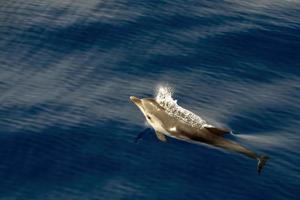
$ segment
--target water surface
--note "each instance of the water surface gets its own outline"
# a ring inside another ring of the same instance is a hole
[[[234,1],[184,1],[176,0],[168,1],[92,0],[88,1],[54,0],[8,0],[0,4],[0,178],[0,199],[42,200],[89,199],[291,199],[299,199],[300,177],[299,159],[300,82],[300,22],[300,2],[296,0]],[[129,96],[147,97],[155,95],[156,86],[166,83],[175,89],[174,97],[180,105],[194,112],[213,124],[231,128],[240,134],[233,139],[258,152],[268,154],[271,158],[261,176],[257,175],[255,161],[239,155],[169,139],[167,144],[159,142],[153,134],[147,134],[139,144],[132,143],[136,134],[145,128],[143,116],[129,100]]]

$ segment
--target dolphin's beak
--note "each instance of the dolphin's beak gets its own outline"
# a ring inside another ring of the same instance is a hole
[[[130,100],[138,106],[141,105],[141,101],[142,103],[141,99],[138,98],[134,96],[130,96]]]

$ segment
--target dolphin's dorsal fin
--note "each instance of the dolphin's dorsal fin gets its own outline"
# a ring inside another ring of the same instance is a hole
[[[166,137],[163,133],[156,131],[155,132],[157,137],[160,141],[165,142],[167,141]]]
[[[221,136],[226,135],[224,134],[229,134],[230,132],[230,130],[225,128],[208,127],[205,127],[208,131],[216,135]]]

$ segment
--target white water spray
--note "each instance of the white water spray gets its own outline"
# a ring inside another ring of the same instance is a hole
[[[199,116],[190,111],[183,108],[177,104],[177,100],[172,99],[172,88],[164,86],[160,86],[157,90],[156,100],[158,104],[164,108],[168,114],[191,125],[191,126],[200,128],[207,127],[213,127],[213,126],[209,124],[203,119]]]

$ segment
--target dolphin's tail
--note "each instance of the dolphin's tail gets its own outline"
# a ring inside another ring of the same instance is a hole
[[[268,156],[262,155],[257,158],[258,162],[257,167],[258,174],[260,174],[267,161],[269,158]]]

